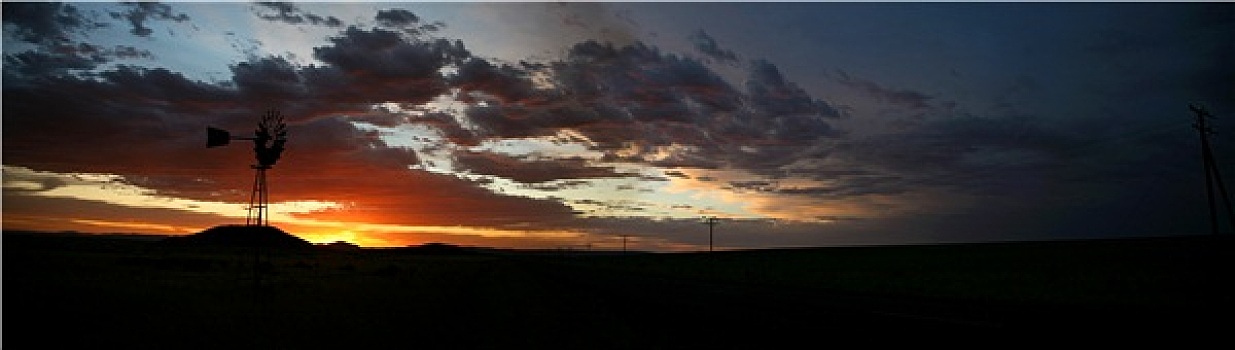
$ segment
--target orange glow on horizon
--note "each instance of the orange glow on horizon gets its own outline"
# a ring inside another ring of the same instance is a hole
[[[152,231],[168,233],[176,233],[185,234],[199,231],[192,228],[171,225],[142,222],[121,222],[104,220],[82,219],[69,219],[70,222],[90,225],[102,227],[127,229],[131,229],[145,231]]]
[[[322,176],[320,167],[309,176],[287,178],[278,189],[281,197],[272,202],[268,219],[270,224],[312,243],[348,242],[364,247],[400,247],[435,242],[461,245],[506,248],[560,248],[592,245],[605,239],[584,228],[544,226],[534,223],[560,221],[571,217],[570,208],[557,202],[494,193],[454,177],[412,172],[405,169],[369,168],[364,177],[350,172],[348,177]],[[126,182],[122,176],[104,173],[62,173],[5,165],[6,204],[3,220],[6,229],[49,232],[114,233],[159,235],[188,235],[219,225],[243,223],[247,207],[234,192],[190,188],[186,192],[166,193],[144,187],[138,181]],[[345,166],[342,170],[332,167],[333,171],[358,171]],[[355,178],[359,181],[338,181],[334,178]],[[58,186],[44,188],[43,183],[54,183]],[[82,207],[69,208],[66,203]]]

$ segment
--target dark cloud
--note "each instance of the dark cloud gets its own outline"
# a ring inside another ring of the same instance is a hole
[[[729,182],[729,187],[741,191],[750,191],[765,192],[774,190],[775,184],[769,181],[756,180],[754,181],[733,181]]]
[[[874,82],[853,77],[843,71],[838,71],[835,80],[844,86],[860,91],[875,98],[879,101],[893,104],[915,109],[925,109],[930,108],[930,103],[934,98],[921,92],[905,89],[893,89],[882,86]]]
[[[233,84],[245,94],[257,96],[262,99],[289,99],[296,100],[306,98],[310,89],[307,85],[300,69],[282,57],[270,57],[266,58],[239,62],[231,67]]]
[[[421,116],[413,118],[409,118],[409,121],[416,124],[430,126],[437,130],[445,140],[453,144],[463,146],[475,146],[479,145],[479,140],[475,138],[473,133],[460,125],[453,115],[442,112],[428,112]]]
[[[499,66],[483,59],[470,59],[459,66],[457,72],[450,79],[452,85],[461,89],[466,92],[479,92],[497,99],[502,103],[516,103],[535,104],[539,102],[530,100],[534,97],[546,100],[552,97],[540,96],[535,96],[529,75],[530,71],[522,68],[504,64]]]
[[[129,46],[116,46],[112,48],[106,48],[87,43],[79,43],[75,45],[59,45],[52,48],[53,54],[64,56],[81,57],[86,58],[99,63],[109,62],[115,59],[147,59],[154,56],[148,51]]]
[[[714,39],[704,31],[700,30],[691,35],[689,39],[696,49],[707,57],[714,59],[723,63],[734,63],[739,59],[733,51],[720,48]]]
[[[146,21],[167,20],[178,22],[184,22],[190,20],[189,15],[182,13],[175,13],[170,5],[154,2],[131,2],[122,4],[131,8],[126,12],[115,12],[111,13],[112,18],[127,20],[132,27],[131,33],[138,36],[146,37],[152,34],[153,30],[146,26]]]
[[[409,11],[402,9],[390,9],[379,11],[374,18],[379,27],[398,30],[410,35],[420,35],[426,33],[438,31],[445,27],[445,23],[439,21],[431,23],[422,23],[420,17]]]
[[[369,31],[352,27],[329,39],[331,45],[314,48],[315,57],[327,65],[298,66],[281,57],[256,58],[232,65],[232,82],[243,98],[253,104],[280,108],[289,114],[302,118],[345,114],[368,118],[389,117],[389,113],[374,111],[370,106],[375,103],[388,102],[412,105],[422,104],[449,91],[449,84],[439,71],[444,67],[451,66],[471,55],[460,42],[443,40],[422,41],[404,38],[397,33],[376,29]]]
[[[350,27],[338,36],[329,39],[331,46],[314,48],[314,57],[341,71],[350,77],[383,78],[398,82],[406,78],[418,78],[438,75],[438,69],[448,64],[470,57],[470,53],[460,41],[451,41],[444,39],[425,41],[408,41],[396,33],[379,29],[367,31],[354,27]]]
[[[871,195],[879,195],[900,194],[908,191],[909,187],[904,185],[901,176],[833,176],[826,178],[837,185],[823,186],[800,186],[783,184],[777,181],[761,180],[729,181],[727,189],[737,192],[756,192],[795,195],[824,200],[839,200],[855,198]],[[816,179],[822,179],[826,177],[815,176]]]
[[[259,2],[255,4],[254,10],[259,18],[270,21],[282,22],[295,25],[305,24],[326,26],[329,27],[342,27],[345,23],[333,16],[322,16],[305,12],[294,4],[289,2]],[[274,13],[264,12],[262,10],[274,11]]]
[[[673,170],[664,172],[665,176],[679,178],[689,179],[691,177],[690,176],[680,171]]]
[[[829,199],[840,200],[857,198],[869,195],[888,195],[906,193],[909,189],[905,186],[900,186],[899,181],[886,181],[875,183],[870,183],[867,181],[861,181],[862,177],[855,179],[847,179],[842,186],[830,187],[787,187],[777,188],[769,191],[781,194],[808,196],[817,199]]]
[[[492,175],[510,179],[522,183],[538,183],[566,179],[579,179],[613,177],[621,177],[625,175],[617,173],[613,167],[593,166],[586,160],[578,158],[569,158],[546,160],[529,160],[519,159],[500,154],[488,152],[481,152],[461,151],[454,154],[454,159],[456,166],[477,174]]]
[[[7,73],[3,91],[5,124],[13,129],[27,131],[20,133],[5,133],[5,163],[26,166],[34,169],[63,172],[106,172],[126,174],[141,168],[140,164],[185,164],[188,159],[180,159],[167,150],[189,145],[198,145],[202,125],[214,118],[226,117],[220,111],[243,109],[237,102],[235,93],[219,86],[191,81],[179,74],[165,70],[121,66],[115,70],[102,72],[92,77],[46,76],[20,84],[9,84]]]
[[[53,2],[20,2],[7,4],[3,8],[4,14],[5,36],[33,44],[39,48],[32,50],[5,54],[4,61],[6,83],[17,83],[22,79],[47,75],[61,75],[73,72],[93,69],[104,63],[119,59],[146,59],[153,58],[151,52],[128,46],[117,46],[110,48],[84,42],[77,42],[73,34],[82,33],[87,29],[105,26],[88,18],[72,5]]]
[[[27,51],[4,56],[5,78],[5,84],[16,84],[19,80],[31,77],[64,74],[71,70],[78,70],[93,69],[101,62],[95,59],[74,55],[55,54],[33,51]]]
[[[375,15],[375,19],[381,27],[402,27],[419,24],[420,18],[413,13],[409,11],[401,9],[392,9],[388,10],[381,10]]]
[[[60,44],[70,41],[70,33],[95,24],[87,18],[73,5],[56,2],[9,2],[4,4],[2,21],[5,25],[5,33],[25,42],[44,45]]]
[[[99,89],[98,96],[118,99],[131,105],[146,108],[157,108],[160,112],[185,113],[179,116],[208,111],[214,105],[235,103],[236,92],[217,85],[189,79],[180,73],[161,68],[150,69],[131,66],[121,66],[114,70],[98,72],[96,76],[102,79],[101,84],[95,86]],[[94,85],[93,82],[80,81],[87,85]]]
[[[98,50],[99,54],[106,56],[111,56],[120,59],[135,59],[139,58],[144,59],[148,59],[153,58],[153,54],[148,51],[129,46],[116,46],[110,50]]]
[[[581,200],[570,200],[571,203],[578,205],[583,205],[597,207],[596,209],[591,209],[583,210],[582,213],[587,214],[612,214],[612,212],[620,212],[625,213],[650,211],[651,203],[629,200],[613,200],[605,201],[585,199]]]
[[[109,49],[86,43],[62,44],[49,47],[49,51],[31,50],[4,55],[4,62],[6,82],[11,83],[18,83],[23,80],[52,75],[62,75],[77,71],[85,71],[94,69],[103,64],[119,59],[148,59],[153,57],[151,53],[147,51],[128,46],[118,46]]]
[[[568,189],[576,189],[588,187],[592,185],[592,183],[586,180],[565,179],[563,180],[556,180],[544,182],[540,182],[526,183],[524,186],[532,189],[544,191],[558,191]],[[559,198],[551,198],[557,200],[562,200]]]
[[[750,77],[746,84],[753,108],[768,115],[775,116],[795,115],[812,116],[827,118],[837,118],[842,116],[841,112],[824,101],[816,99],[796,84],[785,79],[776,66],[765,60],[756,60],[751,62]]]
[[[467,111],[468,120],[477,125],[476,135],[483,139],[492,138],[513,138],[550,136],[565,128],[576,128],[593,130],[606,127],[598,124],[604,120],[593,110],[569,100],[558,100],[551,104],[531,106],[517,104],[511,105],[492,105],[471,107]]]
[[[581,133],[610,161],[633,161],[668,167],[718,168],[723,166],[770,169],[787,164],[818,140],[841,135],[825,120],[841,116],[829,104],[811,97],[797,85],[784,79],[774,65],[762,61],[753,66],[746,93],[735,88],[697,60],[661,53],[658,49],[639,43],[622,46],[589,41],[573,46],[566,59],[543,66],[498,66],[478,60],[467,63],[455,80],[477,96],[487,97],[486,105],[472,108],[468,111],[469,120],[477,126],[477,138],[492,138],[547,136],[568,129]],[[536,88],[528,77],[534,71],[551,78],[551,87]]]
[[[621,47],[589,41],[575,45],[570,51],[568,60],[555,65],[553,72],[559,84],[572,96],[590,104],[600,104],[622,114],[617,116],[641,122],[707,123],[702,118],[710,118],[709,112],[731,112],[740,108],[740,101],[734,90],[720,77],[697,61],[670,54],[661,54],[658,49],[639,43]],[[692,110],[692,103],[698,109]]]

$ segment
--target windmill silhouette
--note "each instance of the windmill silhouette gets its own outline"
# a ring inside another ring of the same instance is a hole
[[[207,148],[222,146],[229,144],[231,140],[253,140],[256,163],[250,167],[255,170],[255,174],[246,221],[246,225],[255,226],[267,226],[268,220],[269,194],[267,184],[266,171],[272,168],[279,159],[284,150],[287,139],[287,132],[283,117],[277,110],[268,110],[262,117],[258,124],[253,137],[233,137],[228,131],[211,127],[207,127]]]

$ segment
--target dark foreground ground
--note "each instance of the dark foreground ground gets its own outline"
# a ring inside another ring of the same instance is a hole
[[[630,349],[731,348],[735,349],[852,347],[885,344],[957,344],[992,339],[1002,346],[1027,343],[1072,344],[1077,340],[1128,343],[1150,338],[1172,341],[1176,348],[1228,338],[1233,329],[1232,239],[1211,237],[900,247],[828,248],[706,253],[577,255],[536,252],[487,251],[467,254],[431,254],[382,250],[327,250],[274,252],[259,281],[254,279],[252,250],[163,247],[147,239],[5,233],[3,240],[3,349],[135,348],[286,349],[435,349],[511,348]]]

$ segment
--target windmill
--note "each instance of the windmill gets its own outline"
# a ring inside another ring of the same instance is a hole
[[[231,140],[253,140],[256,163],[250,167],[255,170],[255,174],[246,221],[246,225],[255,226],[265,226],[268,222],[268,190],[266,176],[266,171],[272,168],[282,154],[287,138],[286,126],[282,115],[276,110],[271,110],[264,113],[252,137],[233,137],[228,131],[211,127],[207,127],[207,148],[222,146],[229,144]]]

